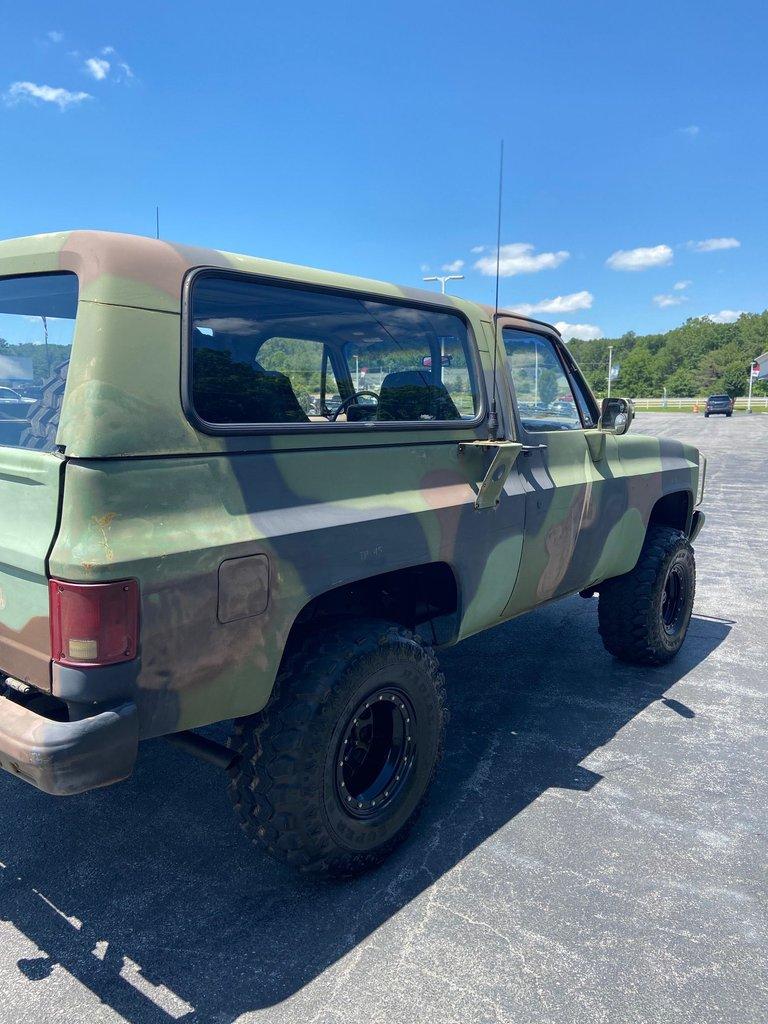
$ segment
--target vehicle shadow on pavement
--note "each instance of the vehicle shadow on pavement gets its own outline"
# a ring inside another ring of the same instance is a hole
[[[580,764],[722,644],[730,629],[729,622],[695,616],[685,646],[673,664],[652,671],[621,665],[606,654],[597,635],[595,602],[576,598],[540,609],[441,654],[452,712],[444,764],[425,812],[411,839],[378,871],[346,883],[303,879],[255,851],[236,827],[219,773],[160,740],[144,744],[134,778],[114,788],[67,799],[53,799],[3,774],[0,780],[3,813],[0,828],[0,915],[20,932],[13,951],[20,981],[50,988],[37,996],[58,1007],[65,971],[128,1021],[234,1021],[239,1015],[284,1001],[340,959],[545,792],[553,787],[590,791],[602,778]],[[666,699],[668,711],[688,720],[695,714],[680,701]],[[515,844],[514,824],[504,832],[504,841]]]

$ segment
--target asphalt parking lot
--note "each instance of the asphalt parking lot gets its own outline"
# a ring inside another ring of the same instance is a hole
[[[416,835],[381,870],[352,882],[328,884],[302,880],[253,851],[235,825],[219,774],[160,740],[144,746],[136,775],[120,787],[57,801],[3,774],[0,778],[0,1022],[230,1021],[470,1024],[485,1022],[676,1022],[764,1022],[768,1003],[768,921],[766,910],[768,628],[766,591],[768,416],[721,418],[644,414],[632,429],[677,437],[698,444],[709,457],[705,528],[697,543],[699,582],[694,621],[686,645],[674,664],[651,671],[620,665],[604,652],[596,630],[596,602],[570,598],[473,639],[442,655],[453,712],[444,767]]]

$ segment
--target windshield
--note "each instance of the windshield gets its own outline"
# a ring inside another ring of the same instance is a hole
[[[59,273],[0,278],[0,445],[53,451],[74,331],[78,291],[77,277],[70,273]]]

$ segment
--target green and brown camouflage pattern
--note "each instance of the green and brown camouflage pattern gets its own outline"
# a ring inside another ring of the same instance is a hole
[[[478,348],[487,393],[491,394],[494,336],[489,310],[469,301],[282,263],[117,234],[78,231],[0,242],[0,276],[67,270],[79,275],[78,316],[57,441],[60,455],[0,448],[0,557],[0,669],[41,688],[58,687],[49,665],[47,575],[77,582],[137,578],[141,592],[141,653],[127,698],[137,703],[140,737],[161,735],[255,712],[268,701],[291,628],[307,603],[337,587],[397,569],[440,562],[450,567],[457,583],[459,607],[451,643],[545,602],[630,570],[638,557],[653,507],[662,496],[678,491],[689,495],[689,522],[700,476],[698,450],[672,440],[592,431],[565,431],[538,435],[548,448],[518,457],[495,511],[477,511],[473,505],[489,459],[482,449],[460,450],[459,443],[487,437],[487,424],[384,431],[210,436],[188,421],[181,403],[183,288],[190,270],[208,266],[388,298],[410,298],[458,309],[469,319]],[[511,390],[500,340],[498,383],[502,434],[515,439]],[[228,560],[251,558],[254,594],[247,594],[249,574]],[[507,313],[502,323],[530,329],[531,321]]]

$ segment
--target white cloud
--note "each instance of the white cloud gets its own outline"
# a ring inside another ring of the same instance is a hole
[[[561,321],[554,325],[565,341],[575,338],[581,340],[594,340],[602,337],[603,333],[602,329],[596,325],[588,324],[574,324]]]
[[[107,56],[115,54],[115,48],[112,46],[104,46],[100,51],[103,56]]]
[[[523,315],[529,315],[533,313],[553,313],[560,314],[567,313],[582,309],[590,309],[595,298],[588,290],[578,292],[542,300],[536,303],[527,303],[511,304],[510,307]]]
[[[674,291],[681,291],[687,289],[693,282],[689,280],[677,281],[673,286]]]
[[[123,73],[124,77],[130,79],[134,78],[134,73],[131,67],[125,62],[118,62],[118,67]]]
[[[548,269],[554,269],[568,259],[570,255],[568,251],[546,252],[536,253],[532,244],[526,243],[513,243],[500,246],[499,254],[499,274],[503,277],[513,276],[524,273],[533,273]],[[476,269],[486,276],[496,276],[496,250],[485,256],[481,257],[474,265]]]
[[[708,319],[715,323],[722,324],[734,323],[746,311],[738,310],[729,310],[725,309],[715,313],[707,314],[705,319]]]
[[[62,110],[92,98],[90,94],[83,92],[72,92],[63,88],[37,84],[25,81],[20,81],[12,83],[5,95],[5,100],[8,105],[13,105],[22,101],[53,103]]]
[[[660,294],[653,296],[653,301],[658,307],[663,308],[671,307],[679,305],[687,301],[687,296],[677,293],[679,294]]]
[[[110,62],[100,58],[88,58],[85,62],[85,69],[93,78],[99,81],[104,80],[107,76],[111,66]]]
[[[460,259],[457,259],[449,263],[443,264],[441,269],[446,272],[451,274],[460,272],[464,266],[464,261]]]
[[[420,263],[420,271],[423,273],[428,273],[430,269],[430,265],[426,263],[422,263],[421,265]]]
[[[679,134],[686,136],[690,138],[694,138],[699,135],[701,130],[699,126],[694,124],[676,129]]]
[[[606,265],[613,270],[634,272],[667,265],[671,263],[673,258],[672,250],[666,243],[652,247],[640,247],[629,250],[619,250],[613,253],[606,261]]]
[[[699,241],[691,241],[687,243],[687,248],[691,249],[698,252],[709,252],[739,248],[741,244],[740,241],[732,237],[719,237],[717,238],[711,238]]]
[[[63,41],[63,33],[56,30],[52,30],[47,33],[47,37],[52,43],[57,44]]]
[[[486,247],[482,245],[476,245],[471,248],[470,252],[473,254],[478,255],[485,251]]]

